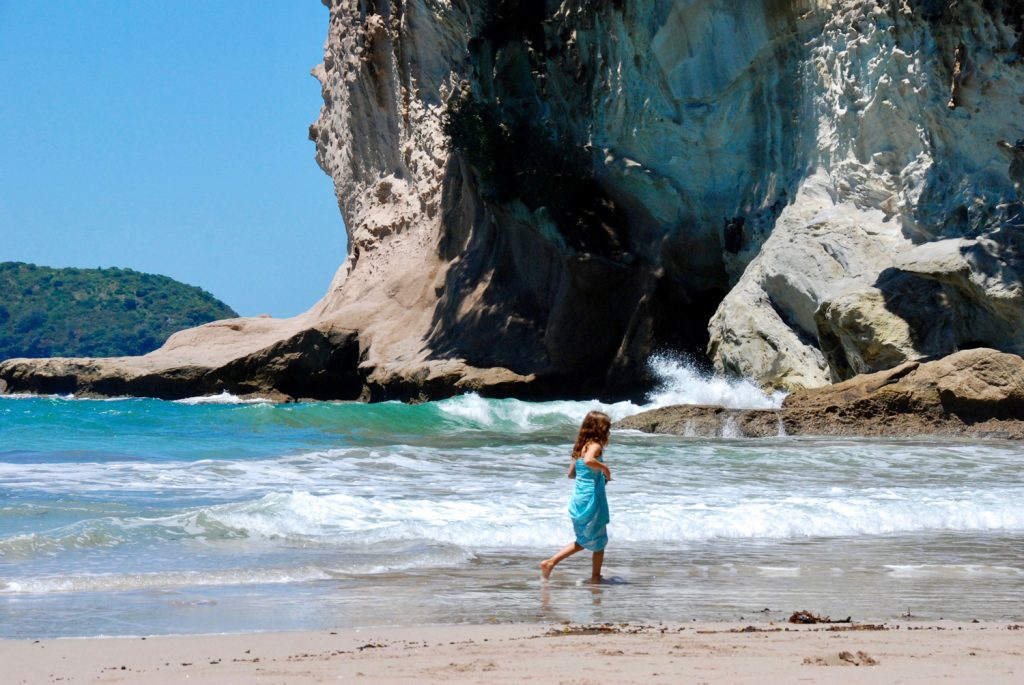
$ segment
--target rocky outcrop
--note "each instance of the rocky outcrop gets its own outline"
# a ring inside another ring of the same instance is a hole
[[[209,363],[207,345],[217,346],[225,327],[201,329],[190,352],[162,350],[144,361],[83,362],[97,378],[127,373],[176,374],[184,364],[212,372],[229,363],[268,378],[283,375],[252,359],[307,330],[334,341],[334,330],[352,331],[336,359],[357,360],[343,375],[329,361],[283,366],[318,375],[320,396],[387,398],[433,397],[465,390],[536,397],[639,396],[645,391],[646,361],[653,350],[674,349],[707,356],[718,370],[786,389],[812,386],[979,344],[1021,352],[1017,202],[1010,171],[1020,130],[1024,58],[1020,2],[990,0],[790,0],[496,1],[329,0],[330,22],[323,63],[313,70],[323,89],[324,107],[309,132],[321,167],[332,177],[349,238],[349,254],[324,299],[302,317],[274,324],[277,333],[247,346],[240,356]],[[79,374],[65,363],[18,361],[0,365],[0,376],[17,388],[45,385],[47,378]],[[270,325],[241,321],[242,331]]]
[[[971,349],[929,362],[906,362],[889,370],[861,375],[832,386],[795,392],[788,396],[779,410],[727,410],[720,407],[690,406],[665,407],[632,416],[618,422],[615,427],[688,436],[763,437],[774,435],[868,436],[964,436],[1024,439],[1024,358],[988,349]]]
[[[1010,430],[1011,424],[1017,433],[1024,424],[1024,359],[1016,355],[996,352],[990,349],[971,349],[931,362],[908,362],[885,371],[862,375],[836,385],[793,393],[783,402],[784,424],[796,432],[806,433],[811,429],[829,434],[856,434],[879,435],[930,433],[972,433]],[[1001,421],[1007,422],[1007,426],[999,427]]]
[[[142,396],[172,400],[227,392],[244,397],[256,397],[277,401],[306,400],[374,400],[397,396],[407,400],[419,400],[461,392],[509,393],[501,384],[521,381],[498,369],[475,371],[453,361],[407,380],[405,386],[380,386],[360,364],[361,349],[356,331],[309,320],[304,316],[286,320],[266,318],[224,320],[174,334],[162,348],[145,356],[90,359],[61,358],[43,359],[12,359],[0,365],[0,392],[56,394],[109,397]]]
[[[9,392],[28,392],[60,394],[73,393],[86,396],[145,396],[166,399],[177,399],[226,391],[241,395],[256,395],[279,401],[295,397],[323,399],[336,397],[340,393],[358,397],[363,387],[356,372],[358,346],[351,331],[336,331],[307,328],[295,321],[285,322],[267,318],[225,320],[177,333],[159,350],[143,356],[93,359],[58,358],[41,360],[11,360],[3,364],[1,370]]]

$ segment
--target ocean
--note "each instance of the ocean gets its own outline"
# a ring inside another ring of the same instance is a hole
[[[550,583],[541,583],[537,563],[573,539],[566,508],[573,483],[565,477],[575,432],[584,413],[597,407],[617,419],[649,407],[684,402],[770,407],[782,401],[747,384],[703,377],[684,364],[661,358],[653,362],[664,383],[646,404],[493,400],[470,395],[420,405],[337,403],[275,404],[223,396],[179,401],[12,396],[0,397],[0,638],[205,633],[471,622],[592,622],[784,619],[796,609],[862,621],[935,619],[1024,620],[1024,450],[1018,443],[940,439],[694,438],[614,431],[605,455],[615,477],[608,487],[612,518],[603,585],[589,586],[589,553],[560,564]]]

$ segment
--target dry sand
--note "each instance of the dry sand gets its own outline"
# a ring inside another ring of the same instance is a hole
[[[968,683],[1024,683],[1024,624],[939,622],[888,624],[881,631],[858,626],[797,626],[765,624],[694,624],[651,626],[468,625],[229,635],[0,641],[0,680],[6,685],[57,683],[208,683],[225,685],[239,683],[519,683],[527,681],[581,685],[592,683],[814,683],[932,683],[937,680]]]

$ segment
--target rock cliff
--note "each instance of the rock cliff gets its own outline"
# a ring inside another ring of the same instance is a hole
[[[1022,209],[1013,189],[1015,156],[1024,152],[1002,140],[1021,136],[1024,99],[1024,43],[1021,38],[1022,2],[949,2],[833,3],[817,34],[806,43],[803,61],[794,83],[810,109],[803,118],[810,123],[802,173],[772,231],[712,319],[710,354],[718,370],[754,376],[766,384],[788,388],[814,387],[918,359],[982,345],[1019,353],[1024,349],[1020,325],[1024,313],[1020,278]]]
[[[311,397],[414,398],[468,390],[525,396],[625,396],[643,392],[646,360],[654,349],[676,349],[707,357],[719,371],[752,377],[773,388],[813,387],[931,355],[982,345],[1023,352],[1019,198],[1024,112],[1024,4],[1018,0],[611,0],[331,0],[324,62],[313,70],[323,89],[324,107],[309,132],[321,167],[332,177],[349,236],[349,254],[324,299],[306,314],[288,321],[240,320],[201,328],[151,356],[136,378],[191,367],[189,389],[234,389],[241,381],[221,368],[261,369],[252,388]],[[16,361],[0,365],[0,379],[25,390],[59,376],[75,389],[96,389],[65,363]],[[78,360],[96,380],[124,374],[140,361]],[[272,361],[282,349],[299,356],[312,344],[341,351],[316,355],[302,368]],[[294,386],[304,374],[320,374],[313,393]]]
[[[649,352],[659,348],[707,351],[716,368],[783,388],[809,387],[978,344],[1022,352],[1019,230],[1009,150],[998,141],[1019,137],[1024,119],[1024,70],[1021,2],[679,2],[574,2],[332,3],[332,28],[322,70],[326,107],[312,130],[323,168],[333,176],[355,248],[349,265],[406,278],[394,264],[414,264],[437,279],[418,305],[433,314],[417,364],[437,356],[564,382],[559,386],[614,394],[636,385]],[[414,253],[397,261],[392,250],[411,245]]]

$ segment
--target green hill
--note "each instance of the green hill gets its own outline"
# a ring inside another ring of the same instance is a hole
[[[1,262],[0,267],[0,360],[15,357],[85,356],[94,357],[144,354],[157,348],[174,332],[215,320],[239,316],[233,310],[200,288],[184,284],[167,277],[116,268],[97,269],[51,268],[16,262]]]

